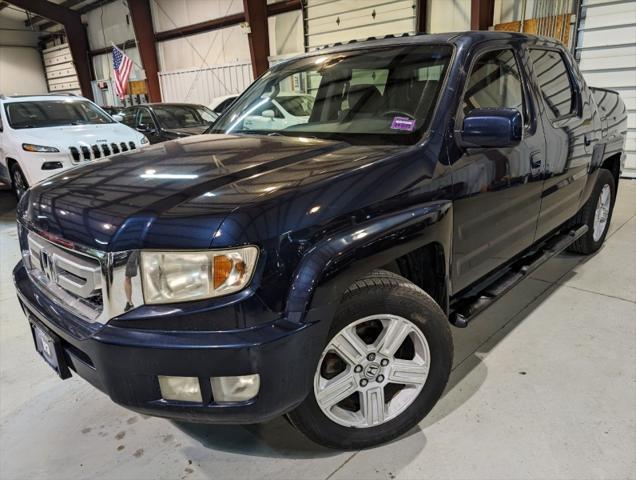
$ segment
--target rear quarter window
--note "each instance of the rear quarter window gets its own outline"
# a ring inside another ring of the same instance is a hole
[[[569,73],[562,54],[558,51],[538,49],[531,49],[530,53],[537,82],[547,106],[552,115],[556,118],[563,117],[573,112],[576,104],[575,99],[575,93]]]

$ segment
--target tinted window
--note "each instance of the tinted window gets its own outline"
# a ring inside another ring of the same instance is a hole
[[[523,99],[521,78],[514,54],[509,50],[499,50],[486,53],[481,56],[473,66],[468,82],[463,107],[465,114],[476,108],[514,108],[523,113]]]
[[[145,108],[141,108],[140,110],[139,108],[139,113],[137,125],[140,126],[140,125],[144,125],[148,127],[154,127],[154,123],[151,115],[149,111]]]
[[[550,110],[556,118],[567,115],[573,111],[575,106],[575,97],[570,78],[563,58],[561,54],[555,51],[532,49],[530,54],[534,67],[534,71],[540,88],[547,105]]]
[[[121,112],[122,118],[123,116],[122,123],[123,123],[128,126],[134,128],[136,125],[135,119],[136,119],[137,108],[129,108],[124,110]]]
[[[6,103],[5,110],[9,125],[15,129],[49,127],[53,126],[113,123],[113,120],[98,107],[90,102],[72,99],[67,100],[55,100],[18,102]]]
[[[169,129],[193,127],[210,125],[215,119],[218,116],[210,110],[204,107],[185,105],[162,105],[153,107],[154,112],[157,117],[158,121],[162,128]]]

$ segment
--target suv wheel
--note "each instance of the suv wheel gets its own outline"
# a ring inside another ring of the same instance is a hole
[[[301,405],[288,415],[291,423],[313,440],[325,446],[341,449],[359,449],[381,444],[397,437],[412,428],[429,412],[441,395],[447,382],[452,364],[453,348],[448,320],[438,305],[422,290],[401,276],[385,271],[376,271],[356,282],[345,293],[331,330],[327,344],[316,366],[312,391]]]
[[[19,200],[29,187],[28,181],[26,179],[19,165],[15,162],[10,166],[10,171],[12,183],[13,190],[18,200]]]
[[[606,237],[612,215],[616,192],[616,187],[615,178],[609,170],[605,169],[599,169],[596,184],[588,200],[575,217],[573,223],[576,225],[588,225],[588,231],[569,248],[570,251],[583,254],[590,254],[596,252],[602,245]]]

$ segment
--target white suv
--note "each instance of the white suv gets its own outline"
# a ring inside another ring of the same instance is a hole
[[[148,143],[146,137],[125,125],[117,122],[94,103],[82,97],[71,95],[14,96],[7,97],[0,95],[0,180],[12,186],[18,197],[30,186],[64,170],[92,160],[140,148]]]

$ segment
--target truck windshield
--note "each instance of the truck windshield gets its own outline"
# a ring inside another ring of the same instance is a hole
[[[113,119],[91,102],[72,99],[67,100],[55,100],[13,102],[5,104],[5,110],[9,124],[13,129],[37,128],[59,126],[93,124],[103,124],[114,123]]]
[[[428,127],[443,83],[452,53],[449,45],[403,45],[394,47],[369,49],[310,56],[291,61],[267,72],[226,110],[211,129],[209,133],[283,135],[341,140],[361,144],[414,144]]]

